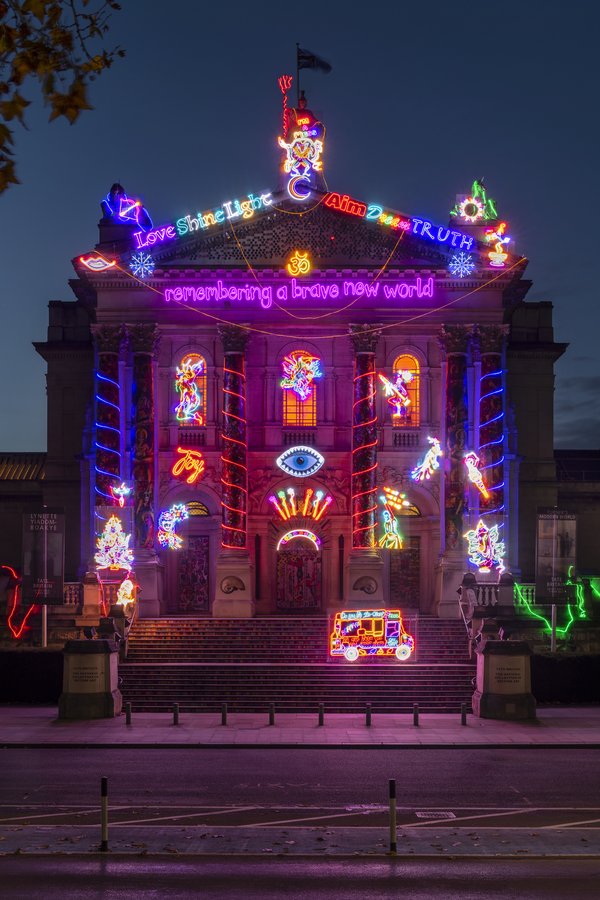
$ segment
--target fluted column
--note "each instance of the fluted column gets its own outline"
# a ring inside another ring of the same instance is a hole
[[[446,463],[445,467],[444,516],[444,551],[461,551],[464,530],[463,519],[465,508],[466,482],[466,472],[463,460],[467,447],[468,419],[467,370],[467,352],[469,336],[469,329],[462,326],[443,326],[439,337],[440,345],[446,357],[445,412],[445,422],[446,442],[445,451]]]
[[[505,424],[504,401],[504,375],[502,361],[504,330],[501,326],[478,327],[476,337],[481,355],[481,374],[479,398],[479,444],[480,470],[489,495],[487,499],[480,497],[480,515],[503,517],[505,506],[504,444]]]
[[[222,544],[224,548],[246,550],[247,546],[247,449],[245,350],[248,339],[248,332],[235,326],[218,326],[224,352],[222,452]]]
[[[155,514],[154,509],[154,424],[155,416],[153,362],[158,346],[159,334],[154,325],[134,325],[127,328],[133,360],[132,427],[132,473],[134,485],[134,515],[135,547],[149,549],[154,549]]]
[[[93,331],[96,356],[94,442],[95,458],[95,475],[94,479],[95,507],[111,505],[116,501],[110,490],[121,482],[121,404],[119,377],[119,355],[123,338],[123,330],[121,326],[98,326]],[[95,529],[98,534],[102,529],[102,523],[95,522]]]
[[[352,439],[352,507],[353,549],[372,549],[376,546],[375,529],[377,503],[376,499],[377,439],[377,419],[375,399],[375,350],[380,333],[371,326],[350,325],[350,337],[355,351],[355,364],[353,394]]]

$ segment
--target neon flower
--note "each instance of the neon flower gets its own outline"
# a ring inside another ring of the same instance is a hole
[[[279,385],[284,389],[294,391],[303,402],[311,396],[312,390],[311,384],[314,379],[322,377],[322,373],[319,366],[320,359],[303,350],[293,351],[283,358],[282,365],[284,377]]]
[[[117,605],[126,606],[135,603],[135,586],[131,579],[127,578],[119,585],[117,592]]]
[[[204,400],[202,392],[197,380],[204,374],[204,359],[197,354],[190,354],[182,360],[181,365],[176,368],[176,377],[175,381],[176,389],[180,397],[180,401],[175,411],[178,420],[187,423],[204,424]]]
[[[110,492],[114,499],[118,501],[120,507],[123,508],[125,503],[125,500],[130,494],[133,489],[124,482],[123,481],[120,485],[116,486],[110,486]]]
[[[290,258],[286,266],[288,273],[292,276],[304,275],[309,273],[312,267],[308,252],[304,253],[300,253],[297,249],[294,254]]]
[[[320,538],[310,531],[305,529],[295,529],[288,532],[283,536],[280,539],[277,545],[277,550],[286,545],[291,541],[295,539],[305,539],[310,541],[318,551],[321,543]]]
[[[459,214],[465,222],[471,223],[471,224],[481,220],[485,217],[485,209],[483,204],[479,199],[472,197],[468,197],[460,203],[458,208]]]
[[[388,403],[391,407],[393,417],[400,417],[406,415],[407,410],[411,403],[406,386],[413,380],[413,376],[412,372],[399,370],[395,374],[393,383],[379,372],[378,376],[384,387],[384,392]]]
[[[167,510],[164,510],[160,513],[158,522],[157,539],[160,546],[175,550],[181,549],[183,545],[183,541],[181,537],[175,534],[175,528],[181,522],[187,519],[189,515],[187,504],[175,504]]]
[[[430,479],[433,472],[439,468],[439,459],[443,454],[440,443],[438,438],[434,437],[428,437],[428,442],[432,445],[426,453],[424,458],[411,472],[411,478],[415,481],[419,482]]]
[[[94,558],[98,569],[108,568],[112,570],[125,569],[129,571],[134,563],[133,552],[129,547],[131,535],[123,532],[123,527],[119,518],[114,515],[107,520],[102,534],[97,537],[96,542],[97,551]]]
[[[487,229],[484,236],[487,243],[494,243],[494,249],[489,251],[488,255],[490,262],[490,266],[499,268],[505,266],[508,255],[502,248],[511,242],[511,237],[504,235],[507,227],[506,222],[502,222],[494,228]]]
[[[469,479],[478,489],[485,499],[489,498],[489,493],[483,482],[482,474],[479,469],[480,461],[478,455],[474,452],[469,452],[464,456],[464,461]]]
[[[174,464],[171,470],[172,476],[177,477],[183,475],[188,484],[195,484],[196,482],[204,472],[205,466],[205,462],[201,451],[186,448],[178,447],[176,452],[183,455]]]
[[[468,541],[469,562],[474,565],[483,573],[489,572],[495,567],[500,575],[506,570],[503,561],[505,554],[505,544],[499,540],[499,524],[488,528],[480,518],[476,528],[468,531],[464,536]]]
[[[79,260],[85,267],[94,272],[101,272],[116,266],[116,260],[109,261],[99,254],[93,254],[87,257],[80,256]]]

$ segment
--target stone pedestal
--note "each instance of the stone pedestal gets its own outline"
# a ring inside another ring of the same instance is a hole
[[[159,617],[161,613],[161,607],[163,579],[163,567],[154,551],[150,550],[138,549],[135,554],[136,560],[135,570],[136,574],[136,582],[139,587],[137,597],[139,618],[152,618]]]
[[[459,619],[461,616],[458,599],[457,590],[462,583],[464,570],[464,555],[449,553],[446,557],[441,559],[437,565],[435,574],[436,592],[435,606],[438,617],[444,619]]]
[[[384,603],[384,589],[383,580],[384,570],[383,561],[376,551],[364,550],[351,553],[347,566],[348,572],[348,582],[347,604],[348,608],[382,607]]]
[[[502,719],[534,719],[536,715],[536,702],[531,692],[530,660],[531,650],[526,641],[503,641],[487,640],[484,646],[477,649],[477,688],[472,701],[473,714],[483,718]]]
[[[121,713],[122,705],[122,696],[118,688],[118,673],[117,650],[114,643],[108,640],[71,640],[66,643],[64,651],[63,692],[59,699],[59,719],[92,719],[114,717]]]
[[[215,597],[212,608],[212,615],[216,618],[252,618],[255,614],[255,603],[253,597],[254,571],[248,553],[222,553],[216,563],[216,574]]]

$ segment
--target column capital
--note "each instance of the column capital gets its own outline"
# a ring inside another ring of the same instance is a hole
[[[381,333],[377,325],[365,324],[349,324],[349,335],[352,342],[355,353],[374,353]]]
[[[228,325],[218,325],[217,328],[223,347],[225,353],[243,353],[245,350],[250,337],[250,333],[246,328],[242,328],[236,325]]]
[[[438,340],[440,347],[445,354],[458,353],[466,354],[471,333],[471,329],[469,326],[457,325],[442,325],[438,336]]]
[[[125,331],[122,325],[115,326],[101,325],[92,325],[91,329],[95,346],[99,353],[119,353],[125,337]]]
[[[128,340],[133,353],[145,353],[154,356],[157,352],[160,340],[160,331],[152,324],[136,324],[126,326]]]
[[[479,326],[474,327],[473,336],[473,346],[475,351],[481,355],[490,353],[501,354],[504,341],[509,329],[507,325],[499,325]]]

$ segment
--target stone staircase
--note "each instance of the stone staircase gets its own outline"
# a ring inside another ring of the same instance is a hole
[[[408,617],[403,618],[406,630],[415,637],[416,649],[409,662],[400,663],[393,659],[363,658],[354,663],[328,657],[328,618],[282,617],[255,619],[162,618],[138,620],[130,632],[128,660],[120,665],[121,687],[124,702],[131,702],[133,711],[169,711],[177,701],[182,712],[218,711],[226,701],[229,711],[266,712],[272,702],[280,712],[316,712],[321,702],[327,712],[361,712],[369,702],[374,712],[411,712],[415,702],[422,712],[459,712],[461,702],[470,703],[476,663],[468,658],[467,640],[463,623],[422,616]]]

